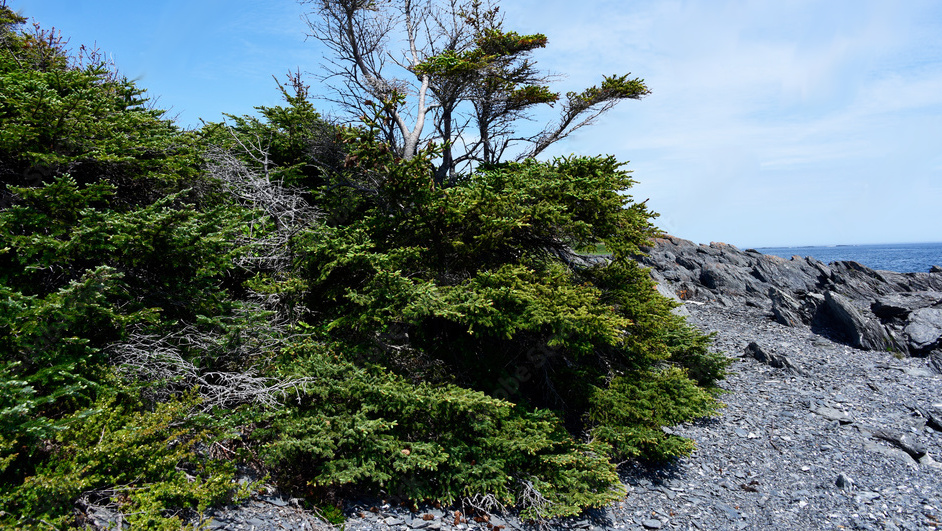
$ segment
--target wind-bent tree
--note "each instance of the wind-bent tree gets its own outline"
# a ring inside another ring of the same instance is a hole
[[[299,0],[301,4],[317,4],[316,16],[308,16],[307,21],[313,36],[325,44],[336,55],[327,66],[329,77],[339,77],[340,83],[334,86],[338,95],[338,103],[350,110],[353,117],[370,114],[371,98],[387,103],[400,102],[399,98],[411,91],[416,98],[415,108],[410,125],[409,114],[397,105],[389,105],[383,132],[388,143],[397,147],[403,157],[409,159],[415,155],[420,140],[426,117],[433,107],[428,98],[430,75],[419,75],[417,84],[412,91],[411,81],[390,76],[386,63],[390,60],[407,73],[422,61],[424,52],[430,45],[422,31],[423,21],[428,19],[431,6],[429,0],[417,2],[406,0],[394,7],[372,0]],[[404,32],[407,47],[402,58],[395,57],[387,46],[398,30]]]
[[[642,79],[616,75],[604,77],[602,84],[564,96],[559,119],[531,135],[520,134],[517,121],[529,118],[528,112],[538,105],[553,105],[562,98],[547,85],[554,77],[538,69],[530,53],[547,45],[545,34],[523,35],[503,30],[503,19],[495,3],[479,0],[299,0],[300,4],[317,6],[306,18],[313,37],[324,43],[334,55],[327,62],[325,79],[335,91],[333,101],[349,112],[351,120],[371,114],[375,99],[382,102],[384,121],[380,124],[385,141],[403,158],[412,158],[423,143],[434,140],[443,143],[442,157],[435,174],[438,184],[455,175],[456,169],[470,162],[498,163],[517,145],[516,160],[534,157],[626,99],[639,99],[650,92]]]

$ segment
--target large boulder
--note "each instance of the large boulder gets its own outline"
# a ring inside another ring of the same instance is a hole
[[[843,337],[851,346],[867,350],[889,350],[898,348],[892,337],[875,317],[872,317],[859,307],[855,306],[849,298],[829,290],[825,292],[825,302],[819,311],[819,323],[824,325],[839,336]]]
[[[923,308],[913,311],[903,331],[907,338],[907,345],[911,353],[917,354],[922,353],[927,353],[936,348],[942,348],[942,309],[932,308]]]
[[[942,305],[942,293],[931,291],[915,291],[909,292],[894,293],[876,298],[870,309],[882,320],[906,320],[913,311],[923,308]]]
[[[700,280],[703,285],[710,289],[724,292],[731,295],[743,294],[747,292],[749,283],[749,279],[746,278],[746,274],[741,267],[724,263],[707,263],[702,266],[700,276]]]
[[[798,293],[805,293],[820,288],[830,277],[830,271],[826,266],[817,261],[798,258],[790,260],[771,255],[757,255],[754,260],[755,264],[751,272],[754,277],[760,281],[771,286],[787,292]]]
[[[771,301],[771,310],[776,321],[786,326],[795,327],[805,324],[802,318],[802,306],[796,299],[783,291],[774,287],[770,287],[768,294]]]
[[[658,292],[663,296],[675,302],[675,303],[679,305],[671,310],[672,313],[685,317],[690,316],[690,312],[685,308],[683,301],[666,280],[659,272],[652,270],[651,275],[656,282],[655,287]]]

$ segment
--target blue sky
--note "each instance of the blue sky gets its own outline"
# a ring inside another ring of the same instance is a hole
[[[656,223],[667,232],[699,242],[724,241],[741,247],[942,241],[942,19],[942,3],[935,0],[878,1],[858,0],[799,1],[647,0],[632,1],[582,0],[574,10],[571,0],[507,0],[502,7],[506,27],[522,33],[545,33],[550,45],[535,56],[541,67],[567,75],[553,88],[574,91],[599,82],[601,75],[630,72],[645,79],[654,93],[643,100],[624,102],[594,125],[552,148],[547,156],[612,154],[627,161],[639,183],[631,194],[661,214]],[[68,35],[73,45],[94,43],[113,56],[120,70],[144,87],[185,126],[199,126],[199,118],[217,122],[223,113],[250,114],[254,106],[279,103],[272,74],[282,79],[288,70],[317,73],[324,52],[315,41],[305,40],[304,8],[291,0],[175,0],[140,2],[101,0],[7,0],[12,8]]]

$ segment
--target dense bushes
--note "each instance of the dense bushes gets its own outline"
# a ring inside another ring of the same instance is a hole
[[[715,413],[716,382],[723,375],[724,359],[708,352],[708,340],[677,317],[632,256],[656,233],[649,210],[626,194],[634,181],[611,156],[483,166],[443,189],[433,179],[434,146],[402,161],[381,141],[375,122],[352,128],[330,125],[314,111],[298,78],[283,92],[287,104],[190,133],[180,131],[145,105],[139,90],[100,64],[81,66],[70,60],[58,41],[15,32],[19,18],[0,5],[3,42],[0,161],[5,183],[0,222],[0,524],[26,527],[42,520],[65,526],[100,506],[132,515],[142,528],[174,527],[197,518],[205,506],[246,494],[235,487],[235,466],[252,466],[314,503],[362,489],[421,500],[468,501],[487,510],[516,505],[534,518],[571,514],[618,499],[620,488],[614,463],[627,458],[666,459],[691,451],[691,442],[665,433],[661,427]],[[27,107],[57,116],[51,131]],[[580,253],[604,248],[605,256]]]
[[[495,508],[524,502],[531,517],[577,513],[583,507],[606,503],[618,497],[617,474],[604,454],[604,445],[579,443],[573,440],[550,411],[521,408],[483,393],[452,385],[417,384],[378,368],[362,368],[313,344],[299,344],[286,353],[291,362],[282,364],[297,374],[314,375],[317,383],[297,408],[287,408],[270,417],[268,426],[254,435],[267,443],[263,454],[281,479],[289,484],[305,485],[308,492],[353,485],[374,489],[413,500],[435,499],[449,502],[478,495],[479,503]]]
[[[164,335],[174,327],[227,313],[235,304],[227,288],[241,290],[232,265],[234,242],[248,213],[228,204],[212,204],[183,187],[205,187],[194,176],[200,162],[185,135],[146,106],[132,82],[117,77],[103,63],[79,64],[68,55],[54,32],[17,33],[20,19],[3,4],[0,8],[0,131],[0,168],[4,184],[0,206],[0,406],[0,525],[25,528],[42,520],[60,525],[74,521],[73,509],[80,497],[90,504],[115,504],[128,513],[144,511],[148,520],[173,517],[171,513],[224,497],[235,488],[231,464],[218,466],[195,451],[194,443],[220,431],[216,421],[195,423],[190,402],[157,403],[140,400],[141,388],[118,377],[108,349],[129,338],[129,329]],[[179,467],[189,462],[199,485],[192,485]]]
[[[67,40],[53,30],[15,31],[24,20],[3,4],[0,8],[0,32],[4,45],[0,48],[0,179],[6,184],[36,186],[67,173],[80,184],[90,184],[104,178],[121,189],[120,201],[134,203],[152,201],[171,188],[168,183],[196,177],[196,148],[190,135],[182,134],[170,121],[162,119],[163,111],[151,108],[144,92],[131,81],[119,76],[97,51],[82,47],[71,55],[66,48]],[[9,199],[7,190],[0,190],[0,206],[5,206]]]
[[[611,157],[562,159],[550,163],[530,162],[485,168],[451,188],[437,188],[431,177],[430,151],[403,162],[376,140],[373,128],[345,130],[348,180],[378,183],[375,189],[344,190],[358,207],[343,223],[325,223],[297,235],[294,285],[308,312],[303,322],[336,357],[282,364],[318,382],[304,407],[283,411],[263,433],[277,434],[266,455],[282,474],[300,466],[296,480],[324,487],[367,486],[420,499],[454,499],[478,494],[525,507],[533,517],[568,514],[618,497],[609,457],[663,459],[689,453],[691,442],[665,434],[660,427],[711,414],[718,405],[712,388],[726,363],[707,352],[705,340],[669,311],[672,303],[657,295],[649,275],[630,258],[654,232],[647,209],[623,193],[633,182]],[[369,369],[340,378],[318,373],[329,360]],[[602,244],[611,256],[590,260],[573,250]],[[585,434],[590,446],[576,442]]]

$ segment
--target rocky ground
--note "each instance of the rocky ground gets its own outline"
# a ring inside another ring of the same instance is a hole
[[[853,263],[823,264],[809,260],[786,261],[718,244],[704,247],[673,238],[662,240],[647,260],[666,295],[682,294],[687,301],[682,310],[702,330],[716,333],[715,347],[735,359],[723,384],[726,407],[719,417],[673,428],[674,432],[697,442],[696,453],[669,466],[626,465],[622,472],[628,494],[620,503],[576,518],[542,524],[553,529],[928,529],[942,528],[942,463],[942,408],[942,375],[938,374],[942,339],[942,272],[905,275],[871,271]],[[376,499],[350,502],[345,508],[345,529],[368,531],[395,529],[463,530],[522,529],[541,527],[507,515],[482,515],[461,507],[424,507],[416,512]],[[210,529],[321,529],[329,527],[289,501],[272,493],[243,506],[214,513]],[[898,353],[871,349],[882,344]]]

